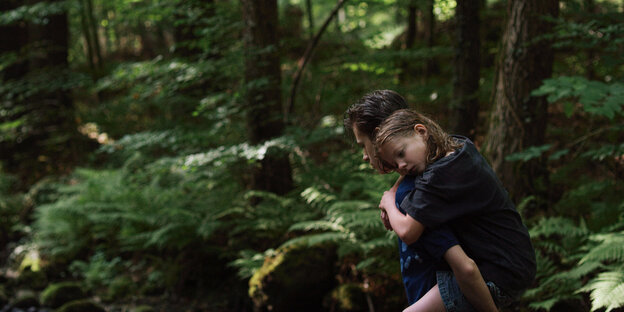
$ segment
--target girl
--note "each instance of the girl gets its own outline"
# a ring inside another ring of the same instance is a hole
[[[410,308],[420,311],[443,311],[444,307],[439,295],[436,272],[445,268],[449,270],[447,263],[453,271],[453,275],[449,272],[445,276],[457,277],[454,281],[473,305],[478,311],[497,311],[488,289],[475,262],[467,256],[459,245],[452,231],[447,228],[438,228],[427,232],[416,242],[407,244],[399,238],[399,251],[401,262],[401,271]],[[381,173],[388,173],[375,156],[373,144],[374,132],[383,120],[397,110],[408,107],[405,101],[398,93],[388,90],[379,90],[366,95],[348,109],[345,114],[344,124],[347,133],[353,133],[357,144],[361,146],[363,153],[363,161],[369,162],[371,166]],[[403,181],[399,180],[395,187],[400,189],[397,199],[408,193],[414,186],[414,177],[406,177]],[[383,210],[382,211],[382,220],[388,229],[392,229]],[[457,311],[474,310],[471,305],[468,309],[461,309]]]
[[[382,122],[376,134],[375,145],[377,156],[384,165],[397,171],[402,175],[416,175],[413,188],[399,206],[407,213],[403,215],[397,208],[395,203],[396,189],[385,192],[380,203],[380,208],[386,212],[391,226],[401,239],[408,244],[419,240],[425,229],[435,229],[445,224],[454,230],[461,246],[478,265],[483,277],[489,284],[495,300],[499,306],[507,305],[531,284],[535,276],[536,264],[534,251],[527,230],[513,204],[492,169],[476,149],[472,142],[465,137],[450,137],[433,121],[414,111],[403,109],[395,112]],[[457,294],[459,289],[451,277],[438,274],[438,293],[433,289],[433,297],[440,298],[448,311],[469,306],[464,297]]]

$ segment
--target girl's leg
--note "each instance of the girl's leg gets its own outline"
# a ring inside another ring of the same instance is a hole
[[[422,297],[415,303],[403,310],[403,312],[446,312],[437,284],[431,289]]]

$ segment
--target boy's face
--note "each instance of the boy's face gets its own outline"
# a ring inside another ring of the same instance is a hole
[[[384,143],[379,150],[379,155],[384,163],[386,163],[402,175],[422,173],[425,169],[427,156],[427,130],[423,125],[417,124],[414,128],[414,133],[407,136],[398,136]]]
[[[357,144],[361,147],[363,152],[363,156],[362,160],[369,163],[374,169],[380,173],[387,173],[388,171],[381,167],[380,162],[376,159],[374,151],[374,146],[372,142],[368,136],[362,132],[354,125],[352,128]]]

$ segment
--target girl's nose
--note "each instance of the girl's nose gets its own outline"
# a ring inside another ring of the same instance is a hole
[[[402,169],[406,168],[407,165],[406,162],[401,161],[397,163],[398,169]]]

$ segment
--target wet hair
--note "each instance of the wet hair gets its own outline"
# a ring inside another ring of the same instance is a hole
[[[375,135],[375,130],[381,123],[387,117],[397,110],[409,108],[407,103],[403,97],[394,91],[388,90],[376,90],[364,96],[346,110],[343,121],[345,132],[351,135],[354,125],[362,133],[366,135],[372,141],[374,141]]]
[[[379,150],[383,144],[398,138],[410,136],[415,134],[414,125],[421,124],[427,128],[427,139],[426,143],[427,149],[427,153],[426,164],[430,164],[443,157],[448,153],[454,151],[464,145],[448,134],[436,123],[426,116],[413,110],[406,109],[402,109],[396,111],[382,122],[378,131],[374,142],[376,152],[379,153]]]

